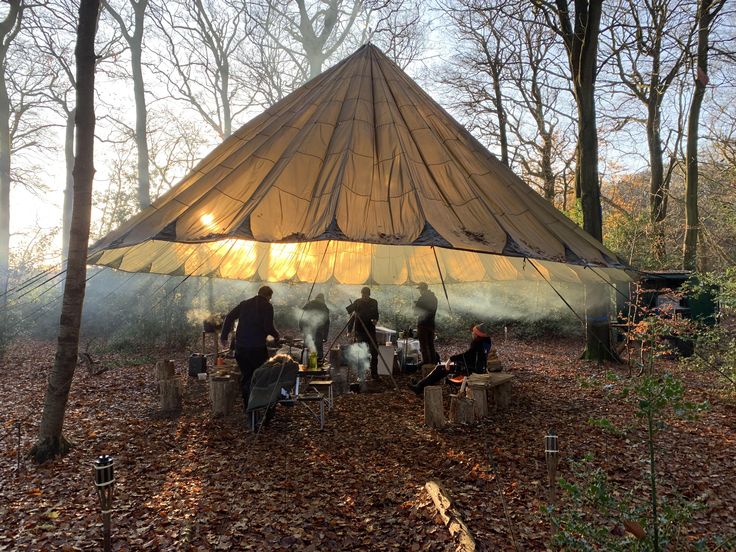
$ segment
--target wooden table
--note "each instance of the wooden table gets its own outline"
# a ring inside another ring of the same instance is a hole
[[[507,408],[511,402],[512,391],[511,386],[512,379],[514,378],[513,374],[503,373],[497,373],[471,374],[468,378],[468,385],[482,385],[486,390],[489,403],[492,401],[496,408],[500,410]]]

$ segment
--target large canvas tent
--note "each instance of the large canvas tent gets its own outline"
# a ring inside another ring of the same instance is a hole
[[[126,271],[270,281],[396,284],[424,281],[429,283],[537,279],[572,282],[628,280],[622,262],[548,203],[486,149],[375,46],[368,44],[248,122],[205,157],[186,178],[146,209],[92,246],[89,262]]]

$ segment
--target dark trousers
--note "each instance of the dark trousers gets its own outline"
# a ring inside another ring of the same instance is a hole
[[[435,330],[433,326],[418,325],[417,330],[417,336],[419,341],[423,364],[433,364],[437,362],[437,355],[434,344]]]
[[[246,413],[249,399],[251,383],[253,372],[263,364],[268,359],[268,352],[265,346],[257,348],[246,348],[236,347],[235,357],[241,373],[241,389],[243,400],[244,410]]]
[[[424,389],[424,387],[434,385],[443,381],[443,380],[448,374],[443,364],[438,364],[428,375],[416,384],[416,386],[420,391]]]
[[[378,379],[378,351],[376,347],[376,335],[373,331],[371,335],[367,335],[359,333],[356,333],[356,342],[361,343],[367,343],[371,355],[370,366],[371,379],[376,380]]]

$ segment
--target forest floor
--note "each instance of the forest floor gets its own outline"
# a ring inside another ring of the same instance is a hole
[[[482,550],[546,550],[553,532],[545,508],[547,493],[543,439],[548,427],[558,431],[561,454],[559,476],[571,477],[572,461],[592,452],[593,464],[604,469],[618,494],[645,482],[647,448],[643,422],[635,417],[636,405],[617,394],[630,381],[625,365],[598,366],[578,360],[580,341],[511,341],[497,345],[505,370],[515,375],[512,406],[473,426],[433,430],[423,426],[423,400],[407,390],[407,378],[399,378],[400,391],[339,396],[322,432],[303,408],[281,409],[272,423],[258,436],[248,432],[240,415],[214,420],[210,414],[205,383],[186,377],[183,412],[170,418],[158,414],[152,364],[131,357],[102,357],[109,370],[95,377],[80,367],[75,375],[65,422],[65,435],[77,444],[67,456],[38,467],[24,457],[16,474],[17,434],[12,424],[21,421],[21,452],[27,453],[37,433],[47,376],[53,362],[54,344],[28,342],[11,346],[2,365],[3,381],[0,402],[0,550],[99,550],[101,530],[99,507],[93,486],[93,459],[99,454],[113,454],[116,470],[113,530],[113,550],[453,550],[454,543],[423,486],[429,480],[441,480]],[[705,505],[685,523],[679,550],[701,537],[736,535],[736,406],[718,398],[715,379],[709,374],[684,372],[672,362],[661,363],[687,381],[687,399],[712,404],[696,420],[673,420],[658,434],[657,449],[661,495],[702,501]],[[623,520],[592,517],[614,532]],[[620,429],[612,430],[591,421],[604,419]],[[185,357],[176,358],[177,372],[183,373]],[[636,492],[646,501],[647,486]],[[719,549],[736,549],[735,540]]]

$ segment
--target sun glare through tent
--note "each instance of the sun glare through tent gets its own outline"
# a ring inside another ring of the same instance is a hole
[[[213,230],[215,226],[215,219],[213,213],[206,213],[200,216],[200,221],[207,230]]]

